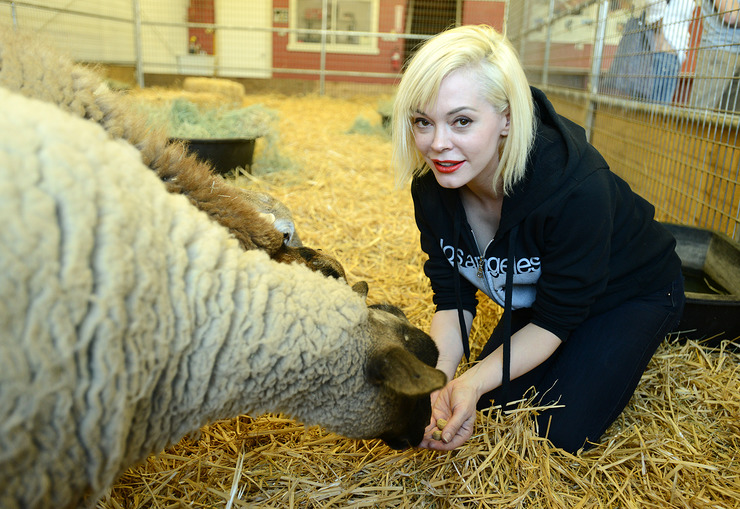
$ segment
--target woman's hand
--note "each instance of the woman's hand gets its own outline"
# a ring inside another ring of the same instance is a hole
[[[468,385],[464,379],[457,378],[450,381],[446,386],[432,394],[432,417],[430,425],[426,428],[424,438],[419,447],[437,450],[451,450],[460,446],[472,436],[476,417],[477,392],[473,386]],[[433,440],[432,433],[437,429],[436,422],[441,418],[448,421],[442,432],[442,440]]]
[[[453,379],[444,387],[431,395],[432,415],[430,424],[426,429],[420,447],[438,450],[450,450],[460,446],[472,436],[476,417],[477,402],[480,397],[501,385],[503,348],[499,347],[491,354],[473,365],[459,376]],[[553,353],[561,345],[561,340],[554,334],[530,322],[512,336],[511,347],[511,380],[539,365]],[[431,435],[436,428],[436,421],[441,418],[449,421],[442,431],[442,440],[434,440]]]
[[[438,310],[432,318],[430,333],[440,351],[436,367],[444,372],[450,381],[446,386],[430,395],[432,410],[431,422],[425,431],[420,447],[441,450],[450,450],[464,443],[472,434],[475,422],[477,399],[475,390],[465,382],[469,379],[462,374],[463,380],[453,378],[463,355],[459,318],[457,310]],[[442,431],[443,440],[434,440],[431,435],[437,428],[436,421],[441,418],[449,421]],[[474,315],[467,309],[464,313],[466,332],[469,336]]]

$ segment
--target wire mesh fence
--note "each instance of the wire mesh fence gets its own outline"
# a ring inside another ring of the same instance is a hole
[[[740,239],[740,207],[738,129],[740,106],[738,87],[740,67],[740,8],[737,1],[703,0],[525,0],[511,3],[507,19],[508,35],[518,48],[531,82],[544,89],[559,111],[585,127],[592,142],[606,158],[612,168],[653,204],[661,220],[708,228]]]
[[[209,0],[0,0],[0,24],[43,33],[77,60],[128,69],[140,87],[170,82],[178,76],[219,76],[278,91],[331,93],[335,90],[391,93],[405,62],[420,42],[452,25],[486,23],[505,31],[518,50],[532,84],[545,90],[559,112],[584,126],[591,140],[618,174],[655,205],[660,220],[708,228],[740,239],[740,151],[738,147],[740,60],[740,0],[521,0],[514,2],[488,0]]]

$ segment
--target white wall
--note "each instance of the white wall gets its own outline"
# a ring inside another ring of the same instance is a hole
[[[37,32],[78,61],[126,64],[136,64],[136,51],[133,20],[134,0],[26,0],[27,5],[15,7],[15,19],[19,28]],[[218,75],[237,77],[269,77],[272,63],[272,34],[268,31],[243,30],[259,28],[271,28],[272,2],[268,0],[215,0],[216,24],[224,27],[216,30],[215,62]],[[143,72],[173,74],[178,72],[178,59],[188,58],[188,30],[186,26],[189,0],[138,0],[140,5]],[[11,26],[14,22],[10,5],[0,5],[0,25]]]
[[[18,28],[40,33],[60,49],[69,53],[74,60],[110,63],[132,63],[136,60],[133,42],[132,11],[131,0],[107,0],[103,2],[96,0],[26,0],[23,5],[15,5],[15,19]],[[11,6],[5,5],[0,12],[0,24],[10,27],[13,23]]]
[[[184,26],[173,26],[151,25],[149,23],[174,23],[183,24],[187,22],[188,0],[140,0],[142,27],[142,45],[143,73],[156,73],[173,74],[178,72],[177,57],[188,53],[188,29]]]
[[[250,31],[226,28],[217,30],[216,35],[216,56],[219,76],[270,78],[271,74],[269,69],[272,65],[272,33],[267,31]],[[216,24],[228,27],[263,28],[271,28],[272,2],[263,0],[215,0]]]

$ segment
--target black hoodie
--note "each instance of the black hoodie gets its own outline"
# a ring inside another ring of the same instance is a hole
[[[583,129],[555,112],[550,102],[540,90],[532,88],[537,122],[536,140],[527,164],[526,175],[503,200],[500,224],[494,239],[480,254],[457,189],[440,188],[431,170],[413,180],[411,188],[422,247],[429,257],[424,269],[431,282],[437,310],[463,308],[475,314],[476,290],[480,289],[503,307],[509,316],[512,309],[532,308],[531,322],[553,333],[563,341],[588,317],[608,310],[634,297],[654,292],[670,283],[680,274],[680,260],[675,252],[675,241],[669,232],[654,219],[654,207],[632,191],[626,182],[611,172],[605,160],[587,141]],[[505,301],[506,272],[513,277],[513,293],[509,307]],[[509,263],[511,250],[515,263]],[[454,271],[457,264],[461,278]]]

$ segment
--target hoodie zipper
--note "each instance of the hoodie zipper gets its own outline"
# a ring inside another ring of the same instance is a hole
[[[476,277],[483,279],[484,277],[484,273],[485,253],[492,242],[495,238],[491,240],[481,254],[481,251],[474,232],[471,227],[471,233],[473,237],[476,249],[478,250],[477,266],[477,270]]]

